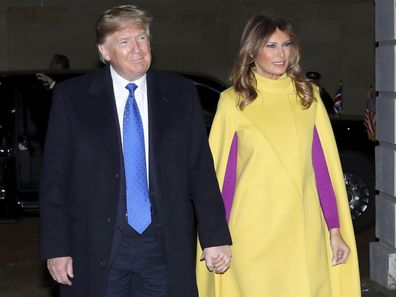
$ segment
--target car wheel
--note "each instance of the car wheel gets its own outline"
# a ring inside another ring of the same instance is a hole
[[[355,151],[345,151],[340,153],[341,162],[344,174],[344,179],[348,196],[350,210],[355,231],[363,230],[369,227],[374,223],[375,215],[375,168],[374,159],[371,157]]]

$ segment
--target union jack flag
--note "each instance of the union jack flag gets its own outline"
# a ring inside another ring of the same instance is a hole
[[[342,92],[343,90],[342,81],[340,81],[339,84],[336,94],[335,98],[334,103],[333,109],[336,115],[340,115],[342,111],[343,107],[343,99]]]
[[[375,118],[376,110],[376,105],[374,93],[372,85],[371,84],[368,93],[368,95],[364,117],[364,126],[366,127],[369,140],[374,141],[376,141],[376,116]]]

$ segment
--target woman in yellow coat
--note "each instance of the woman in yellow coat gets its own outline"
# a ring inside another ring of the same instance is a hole
[[[331,126],[317,89],[303,75],[299,65],[300,55],[299,45],[292,26],[282,18],[259,15],[250,18],[243,33],[239,55],[231,75],[233,87],[222,92],[210,136],[210,142],[218,178],[226,208],[233,240],[232,251],[233,255],[230,269],[223,274],[213,274],[208,272],[202,263],[198,263],[197,274],[200,297],[360,297],[360,286],[356,247],[341,166]]]

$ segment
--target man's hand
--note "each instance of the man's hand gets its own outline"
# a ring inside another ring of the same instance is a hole
[[[72,258],[70,257],[61,257],[57,258],[52,258],[47,260],[47,266],[50,273],[53,279],[57,282],[61,284],[65,284],[71,286],[72,284],[70,278],[74,278],[73,273]]]
[[[230,246],[226,245],[222,246],[218,246],[206,248],[204,249],[202,254],[200,260],[205,260],[206,264],[207,267],[209,271],[213,271],[216,273],[221,273],[221,274],[228,270],[229,266],[230,268],[232,254],[231,251]]]
[[[332,265],[334,266],[340,264],[346,263],[349,255],[350,254],[350,250],[348,246],[343,239],[340,232],[339,228],[335,228],[330,230],[330,242],[332,250]]]
[[[44,86],[48,88],[53,88],[53,86],[55,82],[52,78],[47,75],[43,73],[37,73],[36,75],[37,79],[41,81]]]

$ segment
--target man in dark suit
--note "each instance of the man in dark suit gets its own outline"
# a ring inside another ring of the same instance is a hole
[[[198,235],[208,269],[221,274],[229,268],[231,257],[231,240],[219,191],[196,90],[192,82],[176,75],[151,69],[150,26],[151,18],[145,11],[131,5],[125,5],[110,9],[101,16],[96,25],[97,43],[101,57],[108,65],[97,71],[57,84],[54,92],[45,149],[40,200],[41,208],[41,252],[55,281],[61,284],[61,296],[91,297],[191,297],[198,296],[195,278],[196,241]]]
[[[51,59],[49,66],[49,69],[54,70],[69,69],[69,65],[70,65],[68,57],[64,55],[60,54],[54,54]],[[50,76],[44,73],[36,73],[36,75],[37,79],[41,81],[44,87],[50,90],[54,88],[56,81]]]

